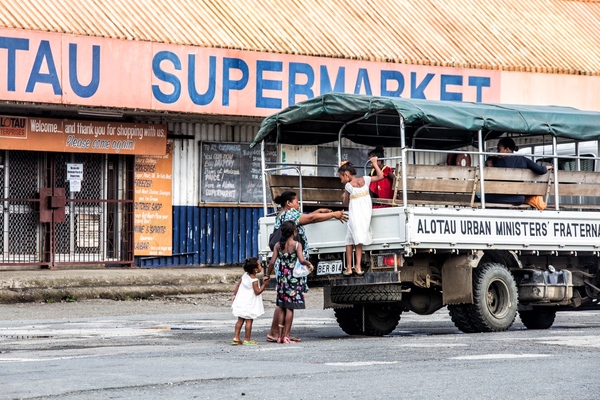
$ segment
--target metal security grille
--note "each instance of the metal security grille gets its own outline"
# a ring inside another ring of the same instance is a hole
[[[133,157],[95,154],[41,153],[21,151],[4,151],[0,181],[4,189],[3,208],[3,217],[0,221],[2,231],[0,266],[42,265],[54,268],[67,265],[133,265]],[[67,171],[67,164],[72,164],[79,170],[83,171],[83,178],[78,182],[72,182],[73,178]]]
[[[24,151],[12,151],[3,153],[2,174],[3,199],[2,230],[2,263],[12,264],[17,263],[35,263],[41,261],[42,244],[38,220],[37,205],[39,201],[37,197],[40,174],[38,154]]]

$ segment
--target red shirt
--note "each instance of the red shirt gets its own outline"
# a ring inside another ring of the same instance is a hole
[[[380,181],[370,183],[369,190],[377,196],[377,198],[386,199],[392,199],[394,196],[394,189],[392,186],[393,179],[394,169],[388,166],[384,166],[382,170],[384,178]],[[381,205],[375,204],[374,208],[382,207],[386,207],[386,205]],[[372,176],[376,175],[374,169],[372,169],[370,175]]]

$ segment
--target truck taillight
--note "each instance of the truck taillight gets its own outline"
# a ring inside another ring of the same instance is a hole
[[[379,254],[374,261],[375,266],[379,268],[385,268],[396,267],[402,265],[401,259],[401,255],[397,254]]]
[[[396,262],[396,258],[395,255],[384,255],[383,258],[382,262],[383,266],[391,266],[391,267],[395,266]]]

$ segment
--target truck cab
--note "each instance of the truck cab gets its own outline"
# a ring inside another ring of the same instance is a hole
[[[346,227],[335,220],[305,226],[311,260],[316,269],[308,280],[309,286],[323,286],[325,307],[333,308],[340,327],[348,334],[384,335],[394,331],[404,311],[428,315],[446,306],[454,323],[461,331],[469,333],[503,331],[510,328],[518,314],[525,326],[531,329],[546,329],[553,325],[556,312],[599,309],[600,291],[600,172],[581,169],[583,157],[598,166],[597,153],[575,156],[577,169],[556,168],[543,175],[527,169],[485,167],[485,160],[489,155],[502,156],[493,149],[500,138],[509,137],[518,143],[543,145],[543,158],[536,151],[508,156],[526,156],[537,162],[560,166],[564,158],[558,151],[566,140],[572,143],[595,141],[600,137],[600,113],[557,107],[536,107],[430,101],[341,94],[327,94],[290,107],[264,120],[253,144],[281,143],[294,145],[336,143],[340,155],[342,141],[347,140],[364,147],[383,146],[396,151],[384,161],[395,169],[393,199],[372,201],[388,206],[372,210],[373,243],[363,246],[363,276],[343,277]],[[278,212],[266,199],[286,190],[297,192],[304,211],[319,207],[342,209],[341,198],[344,188],[336,177],[302,176],[302,165],[268,165],[263,161],[265,217],[259,220],[259,250],[264,259],[271,256],[268,240]],[[527,206],[486,202],[486,194],[512,194],[541,196],[548,207],[541,210]],[[473,161],[440,165],[439,159],[450,159],[450,153]],[[293,168],[299,172],[294,176],[280,175],[283,168]],[[330,161],[339,166],[340,159]]]

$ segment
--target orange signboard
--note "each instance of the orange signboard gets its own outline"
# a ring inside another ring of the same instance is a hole
[[[501,71],[403,64],[213,48],[83,36],[5,28],[0,28],[0,99],[4,100],[164,111],[253,116],[266,116],[301,101],[332,91],[337,92],[397,97],[457,101],[500,102]]]
[[[0,149],[63,152],[117,154],[142,154],[165,155],[167,129],[165,125],[69,120],[4,116],[0,116]]]
[[[160,156],[136,156],[135,160],[134,201],[134,230],[135,256],[163,256],[172,255],[172,140],[167,143],[167,154]]]

